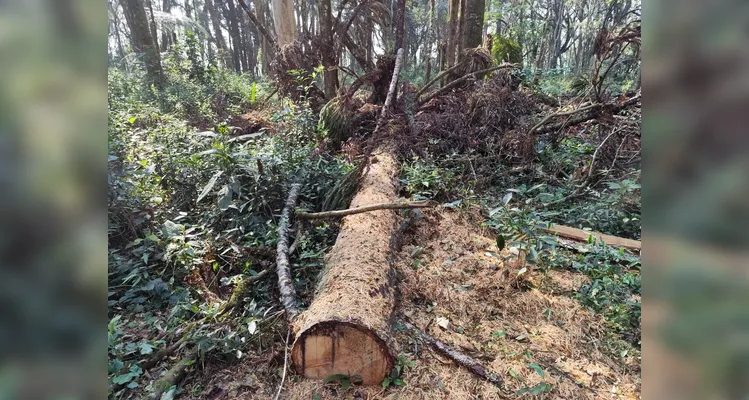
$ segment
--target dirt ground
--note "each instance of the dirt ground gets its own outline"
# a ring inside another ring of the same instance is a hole
[[[550,385],[550,391],[534,397],[553,399],[638,399],[641,388],[639,361],[631,355],[612,354],[606,343],[611,340],[602,317],[591,312],[569,296],[588,280],[586,276],[570,271],[536,271],[519,260],[516,249],[507,248],[498,253],[494,237],[477,223],[480,219],[469,212],[440,209],[416,213],[404,233],[402,249],[396,257],[396,267],[399,274],[400,303],[395,311],[433,336],[480,360],[505,381],[503,391],[473,375],[414,339],[409,332],[396,330],[397,351],[415,364],[402,375],[406,386],[389,388],[352,386],[343,392],[339,383],[326,383],[302,379],[289,372],[280,399],[470,399],[531,398],[531,394],[515,395],[517,391],[544,383]],[[206,382],[200,398],[220,399],[235,398],[274,398],[283,368],[284,353],[282,341],[262,358],[250,359],[239,366],[194,374],[190,380]],[[541,367],[543,376],[530,365]]]

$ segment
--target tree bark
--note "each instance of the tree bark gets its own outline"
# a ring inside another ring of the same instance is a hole
[[[152,37],[148,19],[144,6],[143,0],[123,0],[121,4],[123,8],[125,16],[131,35],[131,43],[135,51],[143,58],[148,78],[150,82],[160,86],[162,82],[162,73],[160,55],[156,43]]]
[[[394,273],[391,256],[395,246],[399,223],[398,215],[390,209],[345,216],[337,240],[326,259],[326,263],[315,298],[308,310],[302,313],[293,326],[296,337],[290,354],[298,375],[321,380],[335,374],[359,375],[365,385],[378,385],[393,369],[393,343],[390,322],[395,304]],[[377,149],[371,157],[369,169],[362,179],[360,189],[351,202],[351,207],[380,202],[394,202],[397,198],[397,186],[398,166],[394,156],[387,150]]]
[[[464,48],[464,44],[466,17],[465,18],[466,10],[466,0],[460,0],[460,6],[458,24],[458,37],[456,45],[457,45],[455,57],[455,63],[460,62],[460,56]]]
[[[468,0],[467,2],[465,22],[466,26],[465,33],[465,48],[475,48],[481,46],[483,41],[483,31],[485,8],[485,0]]]
[[[333,37],[333,21],[331,0],[320,0],[319,5],[319,15],[321,32],[323,41],[322,49],[322,61],[325,68],[323,77],[324,81],[324,91],[326,99],[331,99],[336,96],[336,92],[338,88],[338,74],[336,68],[337,64],[335,52],[335,45]]]
[[[364,206],[356,208],[352,208],[344,210],[338,210],[315,213],[297,212],[297,217],[304,220],[317,219],[333,218],[373,211],[390,209],[393,210],[423,208],[428,208],[436,206],[436,203],[431,201],[415,201],[413,202],[406,201],[402,202],[383,203]]]
[[[234,4],[235,0],[226,0],[227,10],[226,17],[229,27],[229,33],[231,37],[232,45],[232,62],[237,73],[242,73],[242,65],[240,57],[240,51],[242,44],[241,36],[239,31],[236,8]]]
[[[427,26],[426,39],[424,45],[424,53],[426,65],[425,70],[425,81],[429,81],[431,79],[432,59],[432,43],[435,37],[434,34],[435,2],[437,0],[428,0],[429,7],[427,17]]]
[[[121,37],[120,30],[120,20],[118,7],[110,2],[110,9],[114,19],[113,22],[114,26],[113,27],[118,50],[119,54],[119,59],[125,62],[125,65],[127,69],[127,64],[125,56],[125,52]]]
[[[290,44],[296,40],[297,36],[296,20],[294,14],[294,0],[272,0],[273,18],[276,32],[277,44],[280,47]]]
[[[162,377],[153,383],[153,392],[146,398],[149,400],[159,400],[166,391],[172,386],[177,385],[184,376],[186,372],[187,367],[191,365],[198,355],[198,350],[196,348],[169,369]]]
[[[459,39],[458,23],[460,4],[460,0],[450,0],[449,7],[449,31],[447,41],[447,49],[446,54],[442,55],[445,57],[445,68],[452,67],[455,63],[455,57],[457,49],[457,43]]]
[[[297,303],[297,298],[290,272],[289,259],[289,235],[290,221],[299,193],[301,186],[300,184],[292,184],[278,227],[278,232],[279,240],[277,246],[277,257],[276,261],[280,299],[283,306],[286,311],[288,321],[291,322],[300,313]]]
[[[213,29],[217,47],[219,49],[220,57],[224,62],[224,64],[230,68],[234,68],[231,57],[229,54],[226,42],[224,38],[221,26],[221,20],[220,15],[217,11],[213,0],[205,0],[205,5],[207,7]]]
[[[397,53],[398,49],[404,48],[405,19],[405,8],[406,0],[397,0],[396,17],[396,21],[395,46],[392,53]]]
[[[160,46],[161,46],[161,51],[167,51],[171,43],[171,38],[166,30],[162,30]],[[166,13],[170,13],[172,4],[171,0],[162,0],[162,11]]]

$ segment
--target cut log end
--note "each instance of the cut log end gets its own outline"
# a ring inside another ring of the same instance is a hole
[[[316,324],[299,334],[293,345],[291,355],[298,374],[313,379],[324,379],[332,375],[340,374],[348,376],[360,376],[363,385],[378,385],[389,375],[393,367],[393,359],[384,340],[368,328],[351,323],[338,321],[324,321]]]

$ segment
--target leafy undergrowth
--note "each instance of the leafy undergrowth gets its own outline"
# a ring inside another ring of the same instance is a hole
[[[522,252],[527,262],[540,270],[575,271],[590,277],[590,282],[578,288],[570,295],[592,310],[603,315],[609,326],[611,335],[621,338],[640,348],[641,296],[640,257],[622,249],[609,247],[602,243],[567,245],[540,229],[554,223],[640,240],[641,232],[640,215],[639,148],[632,148],[631,136],[640,135],[633,130],[607,143],[598,131],[605,129],[597,124],[589,124],[580,129],[573,130],[555,144],[544,145],[544,138],[539,139],[536,149],[537,162],[532,164],[508,165],[503,155],[471,152],[423,157],[414,155],[404,164],[401,177],[404,195],[418,199],[434,199],[449,207],[466,209],[475,206],[482,208],[486,226],[492,229],[504,245]],[[622,125],[638,129],[637,114],[622,117]],[[614,145],[614,153],[606,154],[606,149]],[[607,158],[605,167],[600,167],[602,158]],[[591,172],[591,162],[597,167]],[[621,162],[624,156],[629,162]]]
[[[306,105],[286,102],[255,112],[272,123],[272,129],[261,127],[257,136],[246,138],[232,126],[233,116],[257,106],[257,86],[225,72],[206,71],[199,80],[186,80],[180,72],[157,99],[139,84],[138,77],[124,77],[118,72],[110,74],[108,235],[109,243],[109,285],[108,302],[109,372],[110,397],[139,398],[153,392],[154,380],[178,358],[197,350],[201,366],[215,368],[264,357],[279,347],[278,336],[284,337],[286,331],[272,269],[275,263],[276,227],[291,182],[303,182],[299,207],[319,211],[328,193],[353,166],[342,159],[322,152],[318,147],[323,135],[316,127],[316,120]],[[337,225],[321,223],[307,227],[298,241],[292,260],[296,288],[308,301],[326,250],[335,241]],[[167,398],[186,393],[181,388],[166,388]],[[173,348],[164,358],[157,355],[165,348]],[[276,381],[275,373],[265,380]],[[224,311],[227,304],[238,306]],[[225,109],[222,101],[233,105]]]

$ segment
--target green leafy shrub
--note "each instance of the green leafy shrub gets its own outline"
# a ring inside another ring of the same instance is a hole
[[[491,54],[494,61],[497,63],[507,62],[521,64],[523,63],[522,48],[517,42],[509,38],[499,35],[493,37]]]

